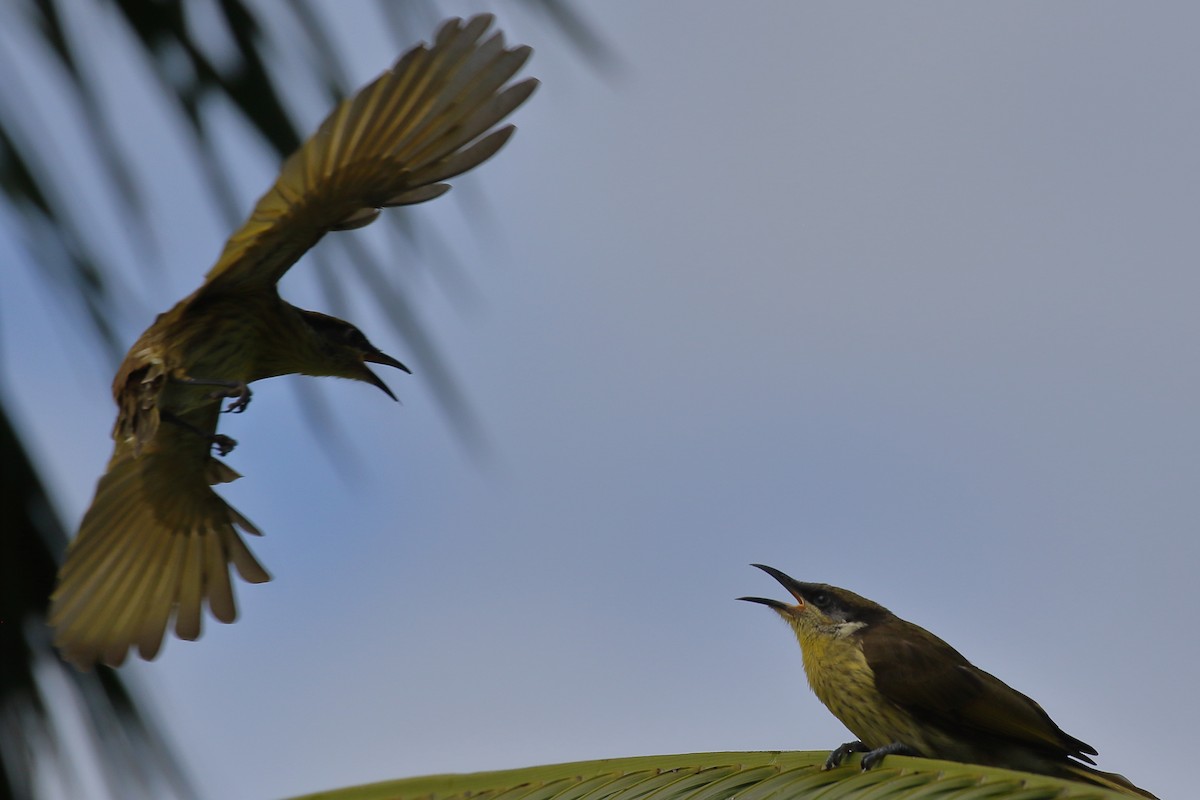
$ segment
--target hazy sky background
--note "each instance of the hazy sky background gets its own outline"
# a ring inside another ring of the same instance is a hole
[[[515,117],[520,132],[503,152],[414,215],[427,229],[419,251],[400,250],[384,229],[354,232],[410,274],[421,317],[475,405],[490,442],[489,459],[474,460],[444,421],[419,360],[366,303],[349,316],[416,375],[386,375],[403,406],[368,386],[325,380],[317,391],[338,413],[337,431],[314,434],[303,421],[293,377],[257,383],[251,409],[222,428],[241,443],[227,461],[247,477],[220,492],[267,534],[250,544],[276,580],[238,588],[242,619],[231,627],[210,622],[200,643],[169,641],[159,661],[127,667],[147,686],[205,796],[251,800],[419,774],[495,769],[591,758],[717,750],[834,748],[848,734],[806,689],[797,644],[768,610],[733,600],[743,594],[785,596],[751,561],[856,590],[940,635],[980,666],[1038,700],[1064,729],[1100,750],[1100,764],[1165,797],[1187,795],[1195,730],[1200,492],[1200,274],[1196,266],[1200,203],[1200,6],[1104,2],[879,4],[616,2],[586,5],[586,17],[619,56],[616,72],[597,75],[555,31],[515,6],[500,7],[500,28],[537,51],[527,71],[545,85]],[[5,400],[12,401],[70,525],[81,517],[111,448],[111,369],[73,329],[54,334],[67,312],[25,268],[7,268],[0,303]],[[230,232],[184,151],[180,128],[144,99],[153,84],[119,61],[103,66],[109,91],[128,105],[121,136],[149,179],[163,260],[146,270],[123,236],[113,236],[132,294],[122,334],[128,341],[199,282]],[[327,20],[361,83],[399,55],[368,2],[339,2]],[[269,186],[278,164],[236,123],[217,135],[237,163],[244,210]],[[330,310],[303,262],[282,284],[289,301]],[[88,30],[99,52],[122,33],[101,15]],[[294,101],[314,126],[328,109],[298,89]],[[351,456],[331,459],[315,437],[338,436]],[[93,224],[122,229],[98,193]],[[278,41],[276,68],[310,56]],[[444,16],[489,8],[487,3],[443,3]],[[448,251],[458,271],[430,265]]]

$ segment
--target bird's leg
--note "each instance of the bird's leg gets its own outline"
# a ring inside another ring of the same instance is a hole
[[[911,747],[901,742],[897,741],[870,751],[865,754],[861,760],[861,769],[865,771],[872,768],[888,755],[920,756],[921,754]]]
[[[855,741],[844,743],[830,753],[823,766],[823,770],[829,770],[837,767],[850,755],[854,753],[868,752],[869,748],[860,741]]]
[[[209,437],[211,443],[217,450],[218,455],[225,456],[235,448],[238,443],[233,438],[222,434],[214,434]]]
[[[218,455],[225,456],[235,448],[237,443],[233,438],[222,434],[210,434],[169,412],[160,411],[160,416],[162,420],[181,427],[208,441],[211,445],[217,449]]]
[[[228,397],[236,398],[224,411],[228,413],[241,413],[248,407],[252,393],[246,381],[231,381],[211,379],[198,379],[187,377],[173,377],[172,379],[177,382],[197,386],[212,386],[219,387],[223,390],[213,392],[209,397],[216,399]]]

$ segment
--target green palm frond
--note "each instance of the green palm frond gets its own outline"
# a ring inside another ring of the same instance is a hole
[[[1042,800],[1128,800],[1128,796],[1098,787],[1033,774],[944,761],[891,756],[880,766],[865,773],[857,768],[857,761],[827,772],[821,768],[828,754],[824,751],[780,752],[771,751],[686,754],[589,761],[474,774],[429,776],[392,781],[309,795],[295,800],[811,800]]]

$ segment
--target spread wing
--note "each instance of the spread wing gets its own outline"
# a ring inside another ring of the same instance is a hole
[[[334,109],[312,138],[286,160],[276,183],[259,201],[246,223],[229,239],[218,262],[209,272],[201,293],[263,289],[272,285],[328,231],[359,227],[373,221],[381,207],[414,204],[435,198],[450,188],[441,181],[467,171],[493,155],[513,133],[512,125],[487,132],[531,95],[538,81],[531,79],[501,89],[530,56],[530,47],[505,49],[501,33],[482,38],[494,17],[482,14],[467,21],[449,20],[439,31],[432,46],[421,45],[405,54],[393,68]]]
[[[222,622],[233,622],[237,613],[229,571],[231,563],[245,580],[255,583],[269,581],[269,576],[244,543],[237,529],[256,535],[259,531],[211,489],[210,484],[233,481],[239,474],[209,455],[209,441],[180,425],[164,422],[136,457],[131,443],[119,443],[68,553],[51,600],[49,623],[56,628],[55,640],[64,658],[85,669],[100,660],[115,666],[123,662],[130,648],[136,646],[144,659],[155,657],[172,614],[177,636],[193,640],[200,635],[203,604]],[[202,430],[215,431],[219,406],[184,415],[183,421]]]
[[[1065,757],[1069,755],[1091,763],[1085,754],[1096,754],[1094,748],[1062,731],[1038,703],[986,672],[975,667],[949,645],[921,628],[907,624],[903,635],[863,639],[865,655],[873,670],[878,690],[891,701],[950,731],[966,729]]]

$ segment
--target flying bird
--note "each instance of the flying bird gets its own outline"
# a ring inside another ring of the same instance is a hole
[[[358,228],[375,220],[382,208],[415,204],[437,198],[451,187],[441,182],[475,167],[497,152],[513,133],[513,126],[493,127],[528,98],[538,84],[533,78],[506,85],[532,53],[529,47],[506,48],[501,33],[488,34],[492,15],[446,21],[430,45],[419,45],[401,57],[391,69],[335,108],[314,135],[284,162],[279,177],[230,239],[200,287],[156,319],[127,352],[111,387],[119,411],[113,430],[114,450],[60,572],[48,618],[63,658],[85,669],[99,661],[119,666],[133,647],[145,660],[156,657],[169,624],[183,640],[200,636],[204,605],[219,622],[233,622],[237,613],[230,573],[231,564],[245,581],[258,584],[271,578],[241,538],[260,531],[210,488],[240,476],[220,459],[237,443],[216,431],[221,411],[242,412],[250,402],[252,381],[287,374],[339,377],[366,382],[395,397],[368,363],[409,371],[401,362],[377,349],[351,322],[289,304],[278,295],[277,284],[287,270],[328,232]]]
[[[1087,782],[1130,795],[1155,799],[1120,775],[1091,768],[1096,749],[1060,729],[1038,703],[974,665],[936,635],[898,617],[880,605],[847,590],[824,584],[799,582],[775,568],[754,564],[778,581],[792,595],[795,605],[759,597],[738,598],[768,606],[787,622],[799,640],[808,683],[818,698],[859,740],[841,745],[830,754],[824,768],[835,768],[851,753],[864,753],[860,765],[865,771],[892,754],[924,757],[1013,769]]]

